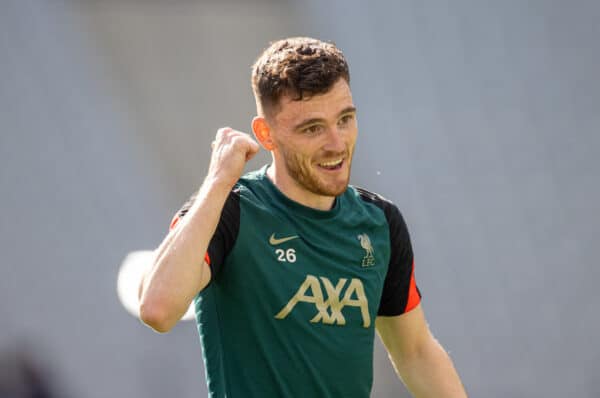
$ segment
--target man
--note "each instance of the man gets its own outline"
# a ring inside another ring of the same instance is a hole
[[[207,177],[197,193],[175,216],[168,235],[156,251],[155,264],[140,285],[141,319],[160,333],[172,329],[194,299],[211,397],[369,397],[372,384],[372,359],[375,328],[380,336],[399,376],[416,397],[462,397],[466,395],[450,358],[429,332],[420,304],[420,294],[414,281],[413,256],[407,228],[396,206],[374,193],[348,185],[357,131],[356,113],[349,85],[348,65],[342,53],[334,45],[309,38],[293,38],[275,42],[259,57],[253,68],[252,79],[258,114],[251,123],[256,140],[273,155],[271,165],[241,177],[246,162],[256,154],[260,146],[248,135],[226,127],[217,131]]]

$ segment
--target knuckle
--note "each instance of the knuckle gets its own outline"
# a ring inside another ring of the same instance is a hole
[[[244,141],[242,137],[238,135],[231,137],[231,141],[235,146],[239,146],[242,145]]]
[[[226,135],[230,132],[234,130],[233,129],[229,127],[222,127],[217,130],[217,135],[216,133],[217,138],[221,138]]]

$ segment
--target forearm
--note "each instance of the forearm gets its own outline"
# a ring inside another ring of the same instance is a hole
[[[210,272],[204,262],[204,255],[217,226],[221,212],[231,187],[213,180],[206,180],[200,189],[196,198],[185,217],[183,217],[155,251],[154,263],[143,279],[140,288],[140,315],[143,321],[155,329],[162,332],[167,331],[178,321],[185,312],[194,296],[199,291],[204,288],[210,279]]]
[[[390,355],[392,361],[397,372],[404,383],[414,396],[416,398],[425,398],[432,397],[441,398],[446,397],[451,398],[467,396],[463,386],[450,358],[444,349],[431,334],[428,340],[423,346],[401,360],[396,360]]]

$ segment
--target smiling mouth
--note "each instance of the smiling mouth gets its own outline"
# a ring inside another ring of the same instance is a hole
[[[325,162],[318,163],[318,166],[326,170],[337,170],[341,168],[344,162],[344,158],[341,158],[337,159]]]

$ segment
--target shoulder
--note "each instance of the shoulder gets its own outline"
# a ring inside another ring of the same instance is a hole
[[[349,188],[358,201],[369,206],[373,206],[383,212],[390,228],[394,230],[400,230],[403,234],[406,233],[407,227],[403,216],[397,205],[390,200],[379,194],[357,186],[349,186]]]
[[[366,202],[375,204],[381,206],[391,204],[391,201],[385,198],[381,195],[377,193],[368,190],[362,187],[355,186],[350,184],[349,188],[354,191],[356,196],[357,196],[362,200]]]
[[[375,206],[384,211],[386,214],[394,212],[399,212],[398,208],[392,201],[377,193],[373,192],[361,187],[350,185],[349,189],[357,199],[364,203],[370,204]]]

